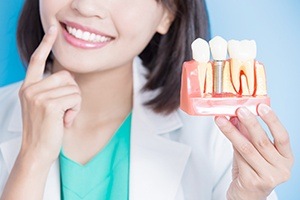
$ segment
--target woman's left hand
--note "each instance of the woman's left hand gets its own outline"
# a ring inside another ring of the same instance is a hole
[[[290,176],[293,163],[293,157],[288,134],[286,130],[269,106],[262,104],[258,106],[258,114],[268,127],[273,138],[274,141],[270,140],[264,129],[263,129],[255,115],[250,112],[247,108],[239,108],[237,111],[237,117],[230,118],[230,121],[223,117],[215,117],[216,124],[233,145],[234,151],[233,169],[232,170],[233,180],[228,190],[227,195],[227,199],[241,199],[245,200],[252,199],[258,200],[267,198],[267,197],[277,185],[288,180]]]

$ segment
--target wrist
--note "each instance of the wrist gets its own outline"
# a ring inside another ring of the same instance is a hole
[[[38,171],[43,172],[44,170],[47,174],[51,167],[51,166],[54,162],[54,160],[48,159],[47,160],[47,156],[44,156],[40,153],[31,153],[33,152],[29,150],[25,150],[21,149],[18,156],[16,160],[16,164],[17,166],[25,169],[31,171]]]

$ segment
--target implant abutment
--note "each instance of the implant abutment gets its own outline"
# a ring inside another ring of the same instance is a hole
[[[224,69],[226,61],[224,60],[217,60],[213,61],[213,95],[223,94],[223,79]]]

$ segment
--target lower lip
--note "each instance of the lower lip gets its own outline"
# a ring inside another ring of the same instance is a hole
[[[99,43],[93,42],[88,42],[74,37],[73,35],[69,34],[65,28],[63,28],[63,35],[66,41],[73,46],[78,48],[87,49],[94,49],[101,48],[107,45],[112,40],[105,42],[97,42]]]

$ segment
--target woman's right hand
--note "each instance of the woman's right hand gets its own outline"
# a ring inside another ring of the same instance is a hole
[[[43,198],[46,182],[51,165],[57,159],[62,145],[64,133],[64,129],[70,127],[80,109],[81,101],[80,91],[78,86],[70,73],[66,71],[61,71],[53,74],[44,79],[43,78],[46,60],[57,37],[57,28],[51,27],[44,37],[41,43],[32,56],[29,64],[24,82],[20,90],[19,95],[22,109],[23,127],[23,133],[21,149],[6,184],[2,195],[0,198],[2,200],[28,199],[33,200],[39,200]]]
[[[46,60],[57,37],[57,27],[51,27],[44,37],[42,41],[31,57],[26,76],[19,93],[22,108],[23,128],[23,134],[21,150],[19,156],[25,156],[27,161],[29,160],[35,162],[39,162],[50,165],[57,159],[63,142],[64,128],[70,127],[80,109],[81,101],[80,89],[71,74],[66,71],[60,71],[45,78],[43,78]]]

